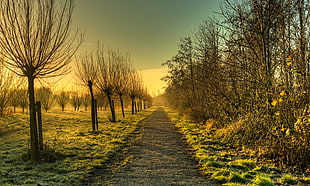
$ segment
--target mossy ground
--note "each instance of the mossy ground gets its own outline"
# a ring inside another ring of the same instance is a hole
[[[244,147],[238,147],[231,144],[224,143],[221,139],[214,137],[206,127],[206,125],[197,123],[193,123],[185,117],[182,117],[175,112],[167,108],[166,111],[171,119],[180,129],[187,141],[192,147],[194,150],[195,157],[199,163],[199,165],[208,178],[219,184],[228,185],[257,185],[261,186],[278,185],[310,185],[310,175],[291,172],[282,168],[278,168],[267,162],[260,162],[257,157],[256,153]]]
[[[149,109],[132,116],[128,112],[125,118],[122,118],[119,112],[118,118],[121,119],[115,123],[108,122],[108,112],[101,111],[98,113],[99,119],[99,132],[91,132],[90,112],[80,112],[53,110],[43,114],[43,133],[45,148],[43,155],[43,162],[36,164],[30,163],[27,159],[27,154],[29,147],[29,129],[28,114],[19,113],[0,118],[0,185],[78,185],[89,176],[92,171],[101,166],[110,159],[111,156],[125,144],[128,137],[134,134],[141,120],[152,113],[156,109]]]

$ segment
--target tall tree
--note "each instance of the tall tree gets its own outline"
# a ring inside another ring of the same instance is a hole
[[[116,118],[114,105],[114,101],[112,100],[112,96],[115,91],[117,79],[117,66],[118,56],[117,52],[111,49],[108,50],[106,55],[103,47],[99,47],[97,54],[98,62],[98,70],[99,70],[98,74],[98,78],[96,84],[97,88],[103,93],[105,94],[108,100],[109,105],[111,113],[111,120],[112,122],[116,122]]]
[[[86,52],[76,59],[75,66],[76,64],[76,75],[80,80],[83,84],[83,85],[88,87],[90,93],[91,105],[91,115],[92,127],[93,131],[96,131],[96,126],[95,99],[93,87],[97,77],[98,71],[98,66],[97,59],[94,52],[87,52],[86,50]],[[99,43],[98,46],[99,48]]]
[[[73,6],[73,0],[53,1],[55,0],[17,0],[15,1],[7,0],[0,1],[0,54],[2,59],[7,67],[17,74],[28,78],[28,85],[30,112],[30,135],[31,147],[30,155],[32,163],[40,161],[41,157],[38,140],[38,132],[36,119],[35,104],[34,81],[37,78],[57,76],[68,72],[68,68],[65,68],[72,58],[81,43],[81,39],[77,40],[78,30],[71,36],[71,29]]]
[[[132,67],[132,66],[130,63],[130,56],[128,52],[124,57],[122,54],[118,53],[118,59],[120,59],[116,61],[116,71],[117,75],[116,82],[116,86],[115,91],[118,96],[119,96],[121,107],[123,117],[125,117],[124,106],[123,96],[127,94],[128,91],[129,77]]]

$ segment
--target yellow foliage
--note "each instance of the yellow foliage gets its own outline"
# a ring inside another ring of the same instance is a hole
[[[271,104],[272,106],[276,106],[277,102],[276,100],[273,100]]]
[[[285,90],[284,92],[283,90],[280,94],[281,96],[285,96],[286,94]]]
[[[290,60],[288,63],[287,61],[287,66],[291,66],[292,64],[292,62]]]

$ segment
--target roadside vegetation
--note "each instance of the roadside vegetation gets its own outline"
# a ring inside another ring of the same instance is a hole
[[[263,161],[273,161],[277,167],[282,167],[306,174],[310,172],[310,81],[310,56],[308,51],[310,45],[309,24],[310,13],[308,9],[310,2],[301,0],[292,1],[288,0],[223,0],[220,4],[220,10],[215,16],[206,18],[193,32],[186,37],[180,39],[179,48],[174,56],[163,64],[168,67],[168,75],[163,78],[168,84],[164,95],[170,108],[177,110],[180,114],[187,115],[194,123],[212,123],[212,127],[217,130],[214,135],[239,148],[251,149]]]
[[[31,163],[28,158],[29,144],[29,115],[22,113],[17,113],[0,118],[0,185],[18,185],[22,184],[37,185],[78,185],[85,181],[96,168],[104,166],[117,151],[121,149],[131,135],[134,135],[139,127],[139,122],[152,113],[155,109],[150,109],[140,112],[135,115],[130,115],[115,122],[110,122],[109,115],[106,111],[99,111],[98,113],[101,129],[95,132],[92,131],[91,124],[91,117],[89,117],[89,112],[63,111],[53,109],[49,112],[43,112],[43,125],[44,149],[41,154],[43,158],[41,163],[35,164]],[[120,110],[117,115],[122,116]]]
[[[201,170],[205,173],[208,178],[216,183],[226,185],[258,185],[262,186],[283,185],[310,185],[310,174],[308,173],[296,172],[292,171],[286,167],[281,167],[270,161],[260,159],[257,153],[242,146],[241,147],[235,144],[229,143],[217,135],[217,131],[212,127],[212,123],[197,123],[193,122],[188,118],[184,116],[181,116],[174,111],[169,109],[165,109],[169,117],[173,121],[183,134],[188,144],[190,144],[194,151],[194,157],[199,163]]]

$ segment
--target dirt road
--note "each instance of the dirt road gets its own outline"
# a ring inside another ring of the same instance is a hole
[[[182,139],[182,135],[179,133],[177,128],[171,122],[162,108],[160,108],[153,114],[143,121],[140,136],[130,147],[121,160],[106,170],[100,173],[93,179],[93,183],[91,185],[142,185],[212,185],[205,177],[200,170],[196,167],[196,163],[188,156],[188,147]]]

